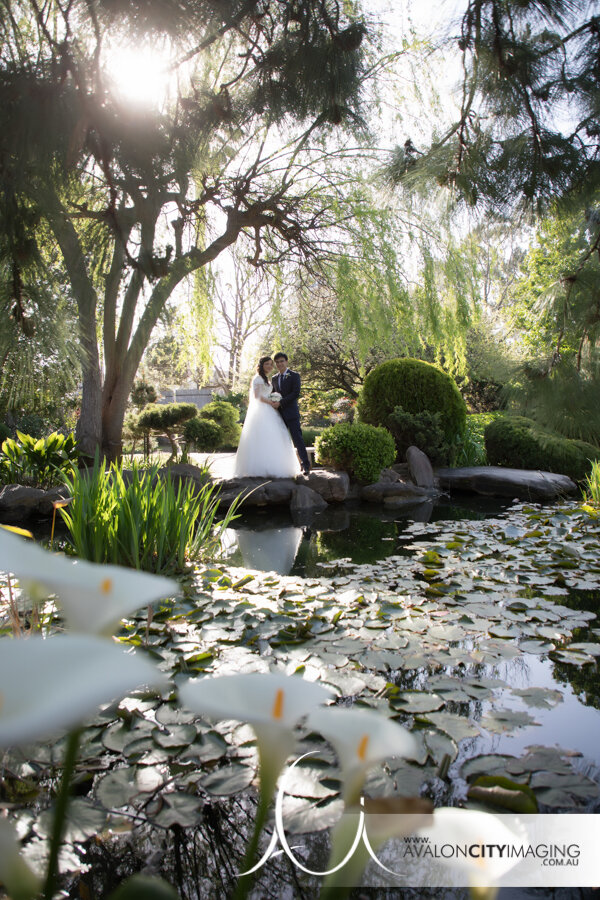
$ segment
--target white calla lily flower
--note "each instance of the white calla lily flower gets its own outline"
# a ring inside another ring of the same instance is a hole
[[[468,870],[472,888],[479,889],[482,897],[493,897],[497,891],[495,885],[502,876],[521,861],[521,856],[486,852],[486,847],[493,845],[497,847],[527,844],[527,829],[516,815],[511,817],[511,827],[505,823],[508,816],[499,816],[481,811],[456,808],[439,808],[434,811],[432,824],[418,833],[428,839],[431,845],[449,842],[453,844],[469,846],[470,854],[442,858],[441,862],[445,865]]]
[[[37,877],[30,869],[21,856],[17,834],[12,824],[5,819],[0,818],[0,884],[6,888],[12,900],[28,900],[38,895],[41,885]]]
[[[121,698],[131,691],[142,687],[163,688],[167,680],[149,660],[135,653],[127,652],[117,644],[96,636],[63,634],[45,639],[41,637],[2,639],[0,654],[0,746],[10,746],[34,740],[78,725],[97,711],[99,705]]]
[[[324,736],[335,748],[340,764],[344,783],[343,796],[346,805],[357,805],[360,801],[360,795],[368,770],[373,764],[395,756],[414,757],[418,751],[417,742],[407,729],[382,714],[369,710],[336,707],[332,709],[317,709],[308,716],[308,725]]]
[[[182,703],[197,713],[219,719],[233,719],[246,722],[253,728],[257,738],[260,766],[261,791],[271,795],[274,790],[279,774],[294,746],[293,728],[300,719],[333,696],[331,691],[319,684],[307,681],[297,676],[289,676],[278,673],[242,673],[242,674],[194,679],[183,685],[179,692]]]
[[[40,588],[56,594],[71,630],[91,634],[111,634],[123,617],[162,598],[174,596],[180,593],[179,584],[172,579],[118,566],[93,563],[77,560],[54,554],[5,530],[0,528],[0,571],[10,572],[17,576],[26,589],[39,596]]]

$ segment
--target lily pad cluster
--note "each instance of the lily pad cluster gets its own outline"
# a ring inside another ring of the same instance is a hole
[[[183,582],[181,596],[160,609],[150,623],[145,612],[128,620],[119,638],[123,643],[144,647],[173,685],[172,694],[159,697],[136,694],[105,710],[83,732],[78,770],[78,797],[71,811],[68,835],[73,852],[64,852],[63,869],[81,869],[85,840],[112,841],[120,831],[189,829],[202,841],[218,808],[229,819],[241,816],[240,831],[251,827],[258,752],[250,727],[230,720],[214,724],[181,707],[176,692],[191,679],[208,675],[275,671],[321,683],[334,693],[336,705],[372,709],[408,727],[417,741],[416,759],[391,761],[370,775],[364,791],[377,797],[421,795],[446,804],[458,803],[487,810],[593,811],[600,795],[596,770],[564,734],[564,747],[545,744],[543,720],[565,703],[565,684],[587,672],[597,678],[600,637],[593,608],[600,597],[599,522],[573,503],[552,507],[515,506],[508,516],[485,521],[411,525],[394,555],[374,565],[358,565],[347,559],[321,564],[319,577],[289,577],[220,565],[198,569]],[[331,828],[342,810],[342,780],[334,750],[317,732],[303,726],[296,754],[311,753],[286,781],[284,816],[289,834],[309,834]],[[2,804],[20,815],[20,833],[32,862],[43,851],[48,819],[45,782],[65,750],[60,744],[35,746],[8,753],[2,777]],[[543,663],[554,677],[552,683],[536,683],[527,674],[533,661]],[[535,735],[522,752],[512,754],[506,741],[526,729]]]

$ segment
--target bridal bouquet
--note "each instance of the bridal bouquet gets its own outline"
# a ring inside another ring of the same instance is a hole
[[[282,399],[282,395],[278,392],[272,392],[269,397],[269,400],[274,402],[278,402]]]

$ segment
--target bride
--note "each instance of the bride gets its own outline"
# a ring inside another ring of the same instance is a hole
[[[267,356],[260,359],[257,368],[257,374],[251,382],[248,409],[235,460],[234,477],[267,477],[289,478],[300,474],[301,468],[290,435],[282,418],[270,399],[272,388],[269,376],[274,366],[272,358]]]

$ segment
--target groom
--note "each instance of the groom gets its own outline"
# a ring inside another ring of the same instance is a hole
[[[281,394],[281,401],[273,404],[279,411],[285,423],[301,461],[302,473],[308,476],[310,467],[307,451],[302,437],[299,408],[297,403],[300,393],[301,382],[299,374],[288,368],[288,358],[286,354],[278,351],[273,358],[279,374],[274,376],[272,382],[273,390]]]

